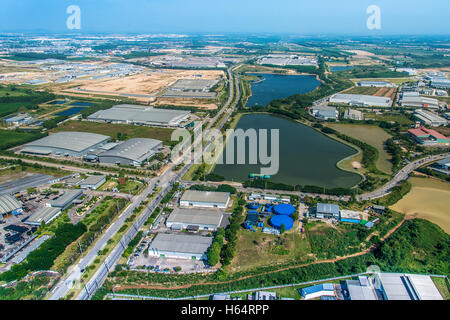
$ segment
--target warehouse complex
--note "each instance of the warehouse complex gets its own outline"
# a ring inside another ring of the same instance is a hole
[[[420,122],[423,124],[435,127],[448,125],[446,124],[449,122],[445,119],[430,111],[421,109],[417,109],[414,113],[414,117]]]
[[[160,140],[144,138],[133,138],[116,145],[110,149],[100,153],[98,156],[99,161],[102,163],[129,165],[139,166],[146,162],[150,158],[161,149],[163,144]]]
[[[206,254],[213,241],[213,237],[205,237],[196,235],[174,234],[168,234],[158,233],[150,244],[148,251],[151,256],[171,258],[193,259],[200,260],[206,259]]]
[[[94,150],[105,144],[109,141],[110,137],[105,135],[82,132],[58,132],[32,142],[25,144],[22,150],[23,153],[37,154],[42,155],[62,155],[67,156],[82,157],[90,151]]]
[[[43,207],[38,211],[31,215],[24,223],[27,224],[37,226],[41,226],[42,222],[45,224],[47,224],[53,220],[60,215],[62,211],[61,208],[57,207]]]
[[[188,120],[191,111],[179,110],[173,110],[149,107],[134,105],[124,104],[122,105],[118,105],[106,110],[101,110],[92,114],[93,115],[88,116],[88,120],[93,121],[128,124],[155,126],[169,126],[173,127],[178,126],[184,121]]]
[[[8,195],[0,195],[0,220],[3,220],[4,217],[8,215],[12,214],[16,215],[21,213],[22,211],[22,203],[12,196]]]
[[[47,204],[48,207],[54,207],[59,208],[63,210],[70,206],[74,200],[78,198],[83,194],[82,190],[70,190],[68,191],[67,191],[61,196],[56,199],[49,202]]]
[[[180,200],[180,206],[185,207],[194,207],[217,208],[221,208],[225,209],[228,205],[230,200],[230,192],[215,192],[207,191],[187,190],[183,195]]]
[[[183,209],[177,208],[171,213],[166,222],[167,227],[175,230],[179,230],[186,229],[190,231],[197,231],[202,230],[215,231],[220,225],[222,221],[223,217],[223,212],[216,210]]]
[[[395,273],[380,273],[376,275],[375,288],[380,291],[384,300],[443,300],[443,299],[430,276],[422,275],[405,274]]]
[[[446,145],[450,144],[450,138],[445,136],[438,132],[434,130],[425,128],[426,127],[420,127],[422,128],[410,129],[409,128],[408,133],[420,144],[424,146]]]
[[[410,107],[429,108],[438,109],[439,107],[439,102],[437,99],[408,94],[403,93],[402,97],[399,101],[399,105],[404,106]]]
[[[358,81],[358,86],[363,87],[390,87],[394,86],[390,83],[386,81],[360,81],[359,83]]]
[[[94,190],[99,188],[100,186],[106,182],[106,176],[102,175],[92,175],[83,180],[80,184],[80,188],[83,189],[90,189]]]
[[[391,106],[392,102],[391,98],[385,97],[365,95],[353,94],[336,94],[329,98],[329,102],[334,103],[351,105],[352,106],[370,106],[387,107]]]
[[[328,120],[332,119],[336,120],[338,118],[339,114],[339,113],[335,107],[325,106],[315,106],[311,108],[311,114],[318,119],[324,120]]]

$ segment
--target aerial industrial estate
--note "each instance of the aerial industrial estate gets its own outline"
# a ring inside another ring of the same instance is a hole
[[[321,37],[289,35],[165,34],[129,34],[125,35],[0,33],[0,299],[65,300],[256,300],[449,300],[450,186],[449,37]],[[277,162],[277,172],[267,174],[262,171]]]

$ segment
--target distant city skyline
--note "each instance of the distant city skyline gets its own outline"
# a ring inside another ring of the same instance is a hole
[[[39,0],[2,0],[0,11],[0,32],[43,32],[66,33],[74,32],[89,33],[242,33],[334,34],[377,35],[427,34],[432,35],[450,35],[450,23],[448,17],[450,10],[450,0],[430,0],[425,3],[420,0],[343,0],[339,1],[329,0],[319,0],[314,2],[301,0],[239,0],[132,0],[128,1],[118,0]],[[381,10],[381,30],[369,30],[365,24],[369,16],[365,10],[371,5],[377,5]],[[77,5],[81,10],[81,30],[70,30],[65,26],[69,14],[65,12],[70,5]]]

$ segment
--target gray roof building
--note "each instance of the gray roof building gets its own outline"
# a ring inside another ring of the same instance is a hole
[[[8,195],[0,195],[0,218],[1,220],[3,215],[21,211],[22,207],[22,203],[12,196]]]
[[[121,105],[118,105],[106,110],[101,110],[87,117],[89,121],[98,121],[120,123],[124,123],[140,125],[167,126],[178,126],[182,122],[188,119],[190,111],[180,110],[174,110],[157,108],[134,105],[125,104]]]
[[[325,106],[316,106],[311,108],[312,112],[312,113],[316,118],[324,120],[333,119],[337,119],[339,114],[336,108],[335,107]]]
[[[31,215],[24,223],[27,224],[39,226],[40,226],[43,220],[45,224],[46,224],[50,222],[56,218],[61,212],[61,208],[57,207],[43,207],[43,208]]]
[[[382,292],[384,300],[443,300],[443,298],[436,287],[430,276],[394,273],[380,273],[376,275],[376,289],[378,289]]]
[[[106,176],[102,175],[92,175],[83,180],[80,184],[80,188],[85,189],[96,189],[106,182]]]
[[[213,241],[213,237],[206,237],[195,235],[173,234],[168,234],[158,233],[149,246],[149,254],[156,256],[162,256],[180,258],[185,258],[192,259],[190,258],[202,259],[206,258],[206,254]]]
[[[183,195],[180,200],[180,205],[183,206],[206,207],[212,207],[227,208],[230,197],[230,193],[228,192],[199,191],[197,190],[187,190]]]
[[[366,95],[350,94],[336,94],[330,97],[329,101],[333,103],[341,103],[356,106],[371,106],[388,107],[391,105],[392,101],[390,98],[384,97]]]
[[[350,299],[353,300],[378,300],[376,292],[369,278],[365,276],[359,276],[357,280],[347,280],[346,283]]]
[[[142,138],[134,138],[123,142],[108,150],[99,154],[99,161],[104,163],[117,164],[117,163],[127,165],[140,165],[145,162],[157,152],[162,146],[162,141],[154,139]]]
[[[435,109],[439,108],[439,102],[437,99],[419,96],[403,96],[399,103],[402,106],[418,107],[422,107],[435,108]]]
[[[32,142],[25,144],[22,152],[28,153],[49,154],[58,154],[76,156],[81,156],[94,149],[106,143],[111,137],[99,134],[80,132],[58,132]]]
[[[347,109],[344,113],[344,119],[357,120],[364,120],[364,115],[361,111],[352,109]]]
[[[433,112],[421,109],[416,109],[414,113],[415,118],[416,118],[421,122],[424,124],[429,125],[434,127],[447,125],[448,121]]]
[[[222,221],[223,217],[223,212],[216,210],[209,210],[187,209],[183,209],[177,208],[171,213],[166,222],[167,227],[171,228],[173,226],[181,226],[181,228],[186,228],[189,226],[197,226],[201,229],[206,230],[216,230],[220,225]]]
[[[71,191],[66,191],[63,195],[52,201],[48,202],[48,206],[53,207],[55,207],[63,209],[67,208],[72,202],[83,194],[82,190],[69,190]]]

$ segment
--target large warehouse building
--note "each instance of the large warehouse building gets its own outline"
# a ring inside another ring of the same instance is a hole
[[[22,203],[12,196],[8,195],[0,195],[0,221],[2,220],[4,216],[6,216],[10,214],[12,214],[16,215],[21,213],[22,211]]]
[[[230,193],[226,192],[196,191],[198,190],[187,190],[183,195],[180,200],[180,206],[189,207],[195,207],[218,208],[227,208],[230,198]]]
[[[414,117],[420,122],[423,124],[432,126],[433,127],[443,126],[447,125],[448,121],[435,113],[430,111],[421,109],[417,109],[414,113]]]
[[[44,224],[47,224],[53,220],[62,213],[61,208],[57,207],[43,207],[38,211],[31,215],[24,223],[30,225],[41,226],[42,222],[44,222]]]
[[[443,300],[443,298],[430,276],[422,275],[405,274],[395,273],[380,273],[376,275],[375,288],[381,291],[384,300]]]
[[[392,104],[392,100],[387,97],[383,97],[366,95],[350,94],[336,94],[329,98],[329,102],[334,103],[345,104],[353,106],[369,106],[388,107]]]
[[[222,221],[223,217],[223,212],[216,210],[183,209],[177,208],[171,213],[166,222],[166,227],[177,230],[186,229],[193,231],[203,230],[214,231],[219,227]]]
[[[206,254],[213,241],[213,237],[206,237],[195,235],[168,234],[158,233],[151,243],[148,251],[150,256],[187,259],[206,260]]]
[[[414,107],[438,109],[439,107],[439,102],[437,99],[419,96],[403,95],[400,101],[399,100],[399,105],[404,106],[410,107]]]
[[[179,126],[184,121],[188,120],[191,111],[179,110],[173,110],[149,107],[134,105],[124,104],[122,105],[118,105],[106,110],[101,110],[92,114],[93,115],[88,116],[88,120],[92,121],[96,121],[116,123],[141,125],[156,126]]]
[[[94,150],[105,144],[109,141],[110,137],[105,135],[82,132],[58,132],[32,142],[25,144],[22,152],[25,153],[45,155],[49,155],[51,154],[56,155],[81,157],[89,152]]]
[[[132,165],[139,166],[143,164],[156,153],[162,148],[163,143],[159,140],[144,138],[133,138],[119,144],[108,150],[103,152],[98,155],[99,162],[103,163],[127,165]]]

